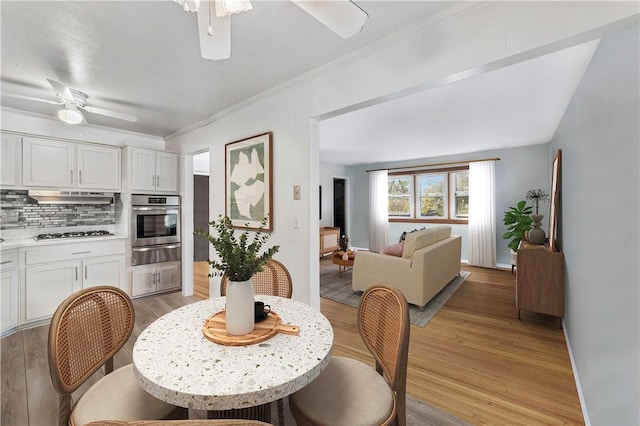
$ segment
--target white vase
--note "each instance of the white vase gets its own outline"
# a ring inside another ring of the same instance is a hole
[[[226,290],[226,330],[229,335],[244,335],[250,333],[254,328],[254,295],[252,281],[248,280],[246,281],[229,281]]]

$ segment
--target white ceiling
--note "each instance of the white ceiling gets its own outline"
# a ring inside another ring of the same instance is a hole
[[[410,26],[421,26],[435,15],[456,3],[451,1],[356,1],[370,15],[363,32],[348,40],[343,40],[289,1],[255,0],[253,10],[232,17],[232,58],[227,60],[211,61],[200,58],[196,15],[184,13],[174,1],[1,1],[0,5],[1,21],[1,92],[53,100],[56,96],[45,79],[51,78],[88,94],[87,105],[138,115],[139,121],[134,123],[86,113],[87,123],[164,137],[210,118],[263,92],[340,58]],[[320,125],[320,160],[342,164],[371,163],[429,157],[549,142],[597,45],[593,42],[531,60],[324,120]],[[1,96],[1,106],[54,117],[59,106]]]
[[[180,6],[172,1],[2,1],[1,6],[1,92],[55,100],[55,94],[46,79],[53,79],[88,94],[87,105],[138,115],[137,124],[85,113],[88,123],[159,136],[168,136],[189,125],[206,119],[258,94],[346,55],[404,28],[422,22],[455,2],[356,1],[370,15],[362,33],[347,40],[342,39],[290,1],[253,1],[253,10],[231,17],[232,58],[227,60],[215,61],[201,59],[196,14],[183,12]],[[1,106],[54,116],[59,106],[1,96]]]
[[[545,143],[550,141],[598,44],[598,40],[495,70],[466,79],[327,119],[320,122],[321,161],[348,165],[407,160]]]

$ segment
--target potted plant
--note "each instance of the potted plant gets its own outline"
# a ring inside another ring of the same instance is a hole
[[[543,244],[546,239],[545,231],[541,227],[541,222],[543,218],[543,215],[539,214],[539,202],[548,200],[548,195],[543,189],[532,189],[527,192],[526,198],[534,203],[535,209],[535,214],[531,214],[533,229],[529,232],[528,239],[532,244]]]
[[[532,221],[531,216],[532,206],[527,206],[525,200],[522,200],[517,203],[516,207],[511,207],[504,214],[503,222],[507,227],[507,231],[503,235],[503,239],[509,240],[508,246],[512,251],[512,265],[515,265],[515,257],[513,255],[518,249],[519,244],[531,227]]]
[[[264,266],[278,251],[280,247],[277,245],[270,248],[261,253],[262,246],[269,240],[271,234],[263,234],[259,231],[255,232],[249,243],[249,232],[245,230],[238,238],[235,234],[235,230],[229,217],[220,215],[217,221],[212,221],[208,224],[214,230],[213,234],[206,230],[196,230],[194,234],[204,236],[215,249],[220,260],[207,260],[212,269],[209,277],[226,275],[229,279],[226,296],[226,329],[228,334],[241,335],[251,332],[254,327],[254,296],[251,278],[256,272],[262,271]],[[260,230],[266,226],[268,217],[265,217],[261,223]]]

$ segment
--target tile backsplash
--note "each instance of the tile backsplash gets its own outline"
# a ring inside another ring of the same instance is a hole
[[[2,189],[0,193],[0,204],[1,208],[0,223],[0,230],[11,230],[35,228],[54,228],[93,225],[112,225],[116,223],[116,207],[120,196],[116,193],[115,204],[94,205],[63,204],[59,205],[47,204],[38,204],[36,200],[28,196],[28,190],[8,190]]]

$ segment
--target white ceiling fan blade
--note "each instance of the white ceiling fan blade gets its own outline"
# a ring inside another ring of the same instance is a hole
[[[361,31],[368,18],[368,14],[353,2],[349,0],[333,0],[329,1],[307,0],[291,0],[298,6],[344,39],[348,39]]]
[[[63,84],[51,79],[46,79],[60,97],[64,100],[72,103],[75,99],[69,87]]]
[[[64,102],[49,100],[20,95],[10,94],[2,94],[3,97],[11,97],[13,98],[26,100],[39,102],[52,104],[56,105],[60,105],[64,103]]]
[[[119,119],[131,122],[137,122],[138,118],[134,115],[127,114],[100,108],[87,106],[81,106],[79,107],[90,113],[97,114],[110,117]]]
[[[200,42],[201,56],[206,59],[218,60],[222,59],[226,59],[231,56],[230,25],[230,16],[220,18],[216,16],[215,10],[210,10],[213,6],[213,1],[202,1],[197,13],[198,25],[198,31]],[[208,34],[209,28],[211,28],[212,34]]]

